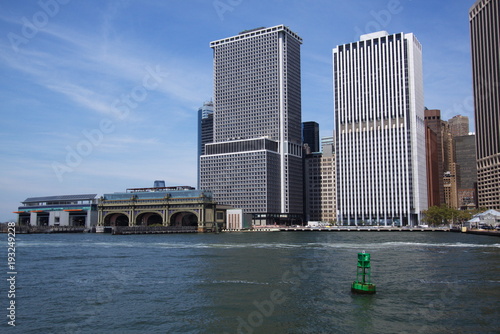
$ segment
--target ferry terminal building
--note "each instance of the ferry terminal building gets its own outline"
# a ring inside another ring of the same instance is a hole
[[[213,199],[212,192],[204,190],[196,190],[192,187],[182,186],[174,187],[130,188],[123,192],[104,194],[98,201],[98,230],[120,226],[159,226],[192,227],[199,232],[209,232],[221,230],[226,227],[226,206],[218,205]]]
[[[13,212],[18,214],[18,225],[22,226],[41,227],[47,226],[62,227],[74,227],[91,228],[97,224],[97,202],[96,198],[97,194],[81,194],[77,195],[61,195],[55,196],[33,197],[28,198],[22,202],[22,206],[18,207],[18,211]]]

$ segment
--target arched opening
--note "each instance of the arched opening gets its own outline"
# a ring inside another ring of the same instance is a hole
[[[163,223],[163,219],[161,215],[157,213],[147,212],[148,213],[143,213],[137,216],[136,221],[136,225],[146,226],[157,225],[162,225]]]
[[[198,219],[197,215],[191,212],[179,212],[171,216],[170,222],[170,226],[198,226]]]
[[[129,226],[129,220],[128,216],[122,213],[113,213],[115,214],[110,214],[105,217],[104,221],[104,225],[107,226]]]

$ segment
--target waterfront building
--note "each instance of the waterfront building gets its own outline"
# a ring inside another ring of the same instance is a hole
[[[111,228],[119,226],[149,226],[154,225],[184,227],[191,227],[200,232],[215,231],[225,227],[226,208],[217,204],[209,191],[196,190],[192,187],[184,186],[149,188],[131,188],[123,192],[105,194],[98,200],[98,226]]]
[[[203,104],[203,106],[198,109],[198,154],[197,158],[198,170],[198,177],[197,188],[200,189],[200,157],[205,154],[205,145],[213,141],[213,114],[214,110],[212,101],[208,101]]]
[[[227,212],[226,225],[226,229],[231,231],[240,230],[250,229],[252,225],[252,214],[244,213],[242,209],[228,209]]]
[[[200,189],[212,190],[215,201],[241,209],[246,213],[252,213],[254,225],[295,224],[302,219],[303,207],[301,112],[300,51],[302,39],[287,27],[283,25],[266,28],[260,28],[241,32],[240,34],[211,42],[214,60],[214,142],[205,145],[205,154],[200,157]]]
[[[319,124],[316,122],[311,121],[309,122],[303,122],[302,125],[302,138],[303,144],[307,144],[311,151],[311,153],[318,152],[320,152],[319,131]]]
[[[500,0],[477,0],[469,11],[471,42],[473,89],[474,97],[475,132],[476,136],[478,184],[478,207],[500,210],[500,83]]]
[[[417,225],[422,211],[428,208],[426,168],[422,65],[422,48],[416,37],[412,34],[399,33],[390,35],[386,32],[378,32],[362,35],[359,41],[338,46],[333,50],[335,113],[336,134],[338,221],[347,224],[388,224]]]
[[[22,226],[27,226],[36,227],[34,226],[74,227],[91,228],[97,224],[97,202],[96,198],[97,194],[81,194],[77,195],[65,195],[37,197],[31,197],[24,200],[16,212],[18,215],[18,224]]]
[[[497,228],[497,230],[500,225],[500,212],[493,209],[491,209],[484,212],[474,215],[472,219],[465,223],[464,226],[470,228],[482,228],[486,226]]]

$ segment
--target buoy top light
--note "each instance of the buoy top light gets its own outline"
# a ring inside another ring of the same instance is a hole
[[[358,253],[358,267],[365,268],[370,268],[370,254],[363,251],[362,253]]]

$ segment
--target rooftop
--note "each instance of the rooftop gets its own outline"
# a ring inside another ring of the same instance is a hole
[[[90,201],[94,200],[97,194],[81,194],[77,195],[61,195],[53,196],[35,197],[31,197],[26,199],[21,203],[25,204],[44,203],[72,203],[82,201]]]

